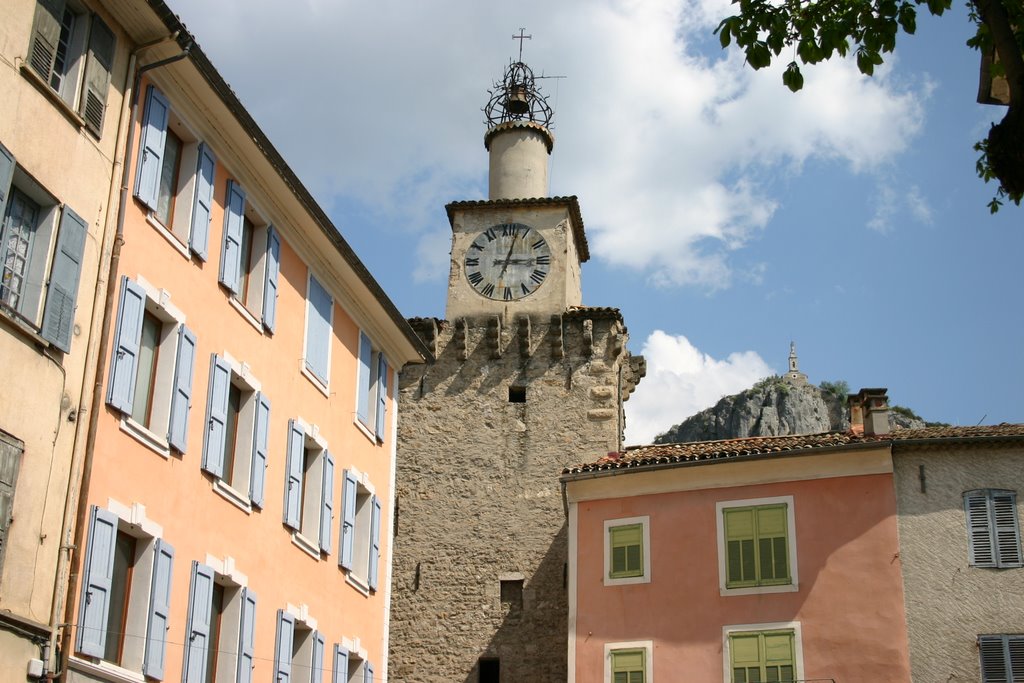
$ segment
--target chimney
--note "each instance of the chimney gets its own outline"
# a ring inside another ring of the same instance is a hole
[[[847,405],[849,409],[850,430],[856,434],[863,434],[864,430],[863,407],[861,403],[859,394],[848,394],[847,401]]]
[[[858,431],[855,425],[859,422],[864,435],[885,435],[889,433],[889,410],[887,392],[887,388],[862,388],[858,394],[849,396],[851,429]]]

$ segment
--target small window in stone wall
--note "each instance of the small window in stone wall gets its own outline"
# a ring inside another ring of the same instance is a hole
[[[500,679],[500,660],[497,658],[480,658],[478,662],[479,676],[479,683],[499,683]]]
[[[509,403],[526,403],[526,387],[522,386],[509,386]]]
[[[521,579],[517,580],[500,580],[500,597],[502,610],[503,614],[512,617],[517,617],[521,615],[523,604],[523,589],[524,581]]]

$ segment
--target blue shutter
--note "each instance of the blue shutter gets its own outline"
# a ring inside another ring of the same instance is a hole
[[[370,529],[370,542],[368,572],[367,580],[370,590],[376,590],[378,585],[378,567],[380,555],[380,530],[381,504],[378,496],[373,496],[372,501],[372,509]]]
[[[314,631],[312,635],[313,636],[312,645],[311,670],[310,683],[322,683],[323,675],[323,663],[325,640],[322,634],[318,631]]]
[[[155,541],[155,552],[153,568],[145,654],[143,665],[143,673],[150,678],[163,679],[165,667],[166,647],[169,624],[171,581],[174,551],[172,546],[161,539]]]
[[[235,181],[229,179],[227,188],[224,217],[224,236],[222,247],[219,277],[219,281],[234,293],[238,292],[239,279],[242,265],[241,260],[241,242],[243,230],[243,223],[246,195],[244,191]]]
[[[346,569],[352,570],[355,529],[357,482],[354,476],[350,470],[345,470],[343,480],[343,506],[341,538],[341,550],[339,554],[339,564]]]
[[[6,214],[6,206],[11,184],[13,179],[13,173],[16,165],[14,155],[0,143],[0,222]]]
[[[330,452],[325,450],[322,477],[322,487],[320,524],[319,533],[321,550],[326,553],[331,553],[331,532],[333,509],[333,481],[335,465],[334,459]]]
[[[211,629],[211,617],[214,583],[215,578],[213,569],[193,560],[190,584],[190,592],[184,646],[183,683],[205,683],[205,677],[208,651],[211,646],[216,647],[216,643],[210,643]]]
[[[211,359],[207,417],[207,427],[205,435],[202,468],[218,478],[223,477],[227,417],[231,371],[229,366],[225,360],[214,354]]]
[[[186,450],[189,414],[191,405],[191,399],[197,341],[194,333],[182,324],[179,329],[177,353],[174,376],[174,386],[171,402],[168,435],[169,445],[183,454]]]
[[[165,148],[167,127],[169,115],[169,103],[161,92],[152,85],[148,87],[142,135],[140,142],[140,150],[141,156],[138,163],[135,192],[135,196],[153,211],[157,208],[159,189],[162,167],[162,158]]]
[[[294,617],[280,608],[278,614],[275,644],[275,675],[273,679],[274,683],[290,683],[291,669],[291,660],[293,648],[294,626]]]
[[[41,331],[41,336],[66,353],[70,351],[72,333],[85,241],[88,230],[87,222],[65,205],[62,214],[47,292]]]
[[[349,653],[347,649],[338,644],[334,644],[333,649],[333,674],[332,683],[348,683]]]
[[[374,670],[372,664],[368,661],[364,661],[364,683],[373,683],[374,679]]]
[[[383,441],[386,433],[386,426],[385,421],[388,384],[388,365],[383,352],[378,353],[377,396],[377,400],[375,426],[376,436],[379,441]]]
[[[250,499],[252,504],[262,508],[264,504],[265,472],[267,466],[269,441],[270,402],[264,393],[258,393],[256,397],[256,408],[250,482]]]
[[[287,470],[284,511],[284,524],[298,531],[301,517],[303,469],[305,452],[305,436],[303,428],[294,420],[290,418],[289,423],[287,450]]]
[[[242,592],[242,602],[241,609],[238,665],[236,679],[236,683],[251,683],[254,664],[255,642],[255,622],[257,598],[256,594],[246,587]]]
[[[80,598],[79,623],[76,640],[76,650],[82,654],[100,657],[104,655],[106,635],[106,624],[112,588],[114,556],[118,522],[117,517],[111,512],[92,506],[91,511],[89,542],[86,551],[84,573]]]
[[[991,491],[993,525],[997,551],[997,566],[1002,568],[1021,567],[1022,563],[1020,535],[1015,503],[1016,495],[1013,491]],[[1024,671],[1021,671],[1022,677],[1024,679]]]
[[[206,260],[208,256],[208,244],[214,188],[214,179],[216,163],[212,152],[206,143],[202,143],[199,147],[194,191],[190,239],[190,246],[192,250],[201,260]]]
[[[115,332],[115,344],[111,365],[107,396],[107,403],[126,414],[131,412],[134,394],[137,367],[146,298],[144,291],[137,283],[122,275],[120,304],[117,324]]]
[[[329,351],[331,332],[331,314],[333,303],[331,296],[320,284],[313,275],[309,275],[308,297],[309,301],[307,320],[306,349],[306,366],[317,377],[326,384],[328,383]]]
[[[357,377],[357,419],[364,424],[369,424],[368,420],[370,407],[369,402],[371,383],[371,372],[372,348],[370,340],[365,333],[360,332],[359,343],[359,357]]]
[[[275,329],[276,311],[276,303],[278,295],[278,282],[280,266],[280,251],[281,245],[279,236],[274,228],[270,226],[267,231],[267,244],[263,310],[263,326],[272,333]]]

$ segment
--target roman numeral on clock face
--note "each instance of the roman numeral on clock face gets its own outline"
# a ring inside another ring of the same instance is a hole
[[[517,224],[504,224],[502,227],[502,236],[515,236],[520,232],[521,226]]]
[[[493,283],[488,283],[480,290],[483,295],[489,297],[495,292],[495,287]]]
[[[489,242],[493,241],[497,238],[497,234],[493,228],[489,228],[482,234],[487,237]]]
[[[512,289],[509,287],[505,287],[504,290],[504,301],[508,301],[512,299]]]
[[[482,274],[478,271],[474,271],[467,274],[467,278],[471,284],[476,285],[480,284],[484,279]]]
[[[465,260],[465,267],[479,267],[480,261],[478,257],[469,257],[467,256]]]
[[[546,272],[538,269],[534,269],[530,277],[531,280],[538,284],[542,283],[546,276]]]
[[[550,265],[550,255],[541,255],[536,257],[536,265]]]

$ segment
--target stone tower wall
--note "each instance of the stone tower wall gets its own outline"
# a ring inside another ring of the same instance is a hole
[[[627,334],[615,309],[579,309],[554,317],[524,317],[504,321],[495,317],[449,322],[423,318],[412,323],[435,353],[436,363],[409,367],[401,374],[396,513],[389,672],[393,682],[474,683],[479,680],[478,658],[499,658],[502,681],[565,681],[567,668],[566,520],[557,476],[564,467],[621,449],[622,403],[643,373],[643,358],[630,356],[625,347]],[[523,585],[521,607],[513,589],[520,579]],[[502,596],[502,579],[510,590]]]

